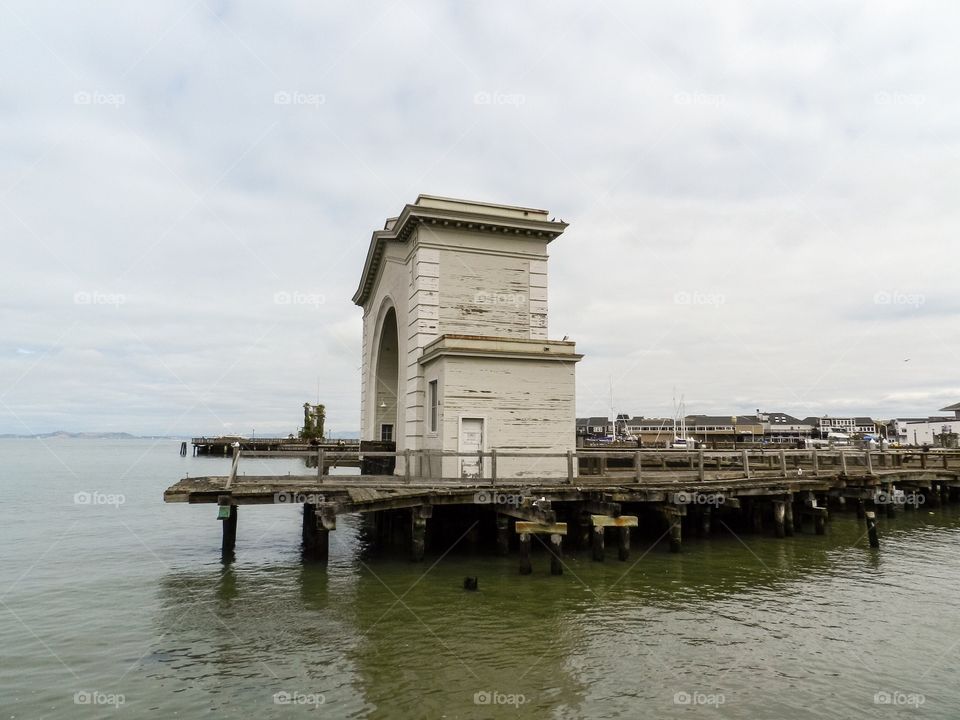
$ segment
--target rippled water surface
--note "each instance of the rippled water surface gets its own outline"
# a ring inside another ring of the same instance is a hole
[[[227,460],[178,457],[178,443],[163,441],[0,440],[0,707],[3,718],[157,717],[628,718],[716,717],[759,718],[960,717],[960,510],[930,507],[880,522],[882,550],[868,550],[861,526],[851,514],[833,519],[825,536],[801,535],[783,540],[722,532],[707,540],[688,540],[679,556],[640,541],[628,563],[569,556],[563,577],[549,577],[546,557],[534,555],[534,576],[519,577],[516,557],[501,559],[459,547],[418,564],[364,553],[354,517],[342,518],[331,542],[329,568],[302,563],[298,506],[241,507],[235,564],[221,565],[215,506],[163,505],[162,490],[183,475],[225,474]],[[76,504],[77,492],[123,495],[123,504]],[[245,462],[247,472],[298,470],[296,461]],[[480,592],[468,593],[461,588],[464,575],[479,576]]]

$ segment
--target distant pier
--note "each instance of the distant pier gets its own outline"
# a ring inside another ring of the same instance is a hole
[[[238,445],[241,451],[245,453],[255,452],[259,453],[270,452],[289,453],[294,455],[315,452],[319,448],[334,450],[341,449],[359,451],[359,440],[341,440],[307,441],[294,437],[273,437],[251,438],[235,436],[219,436],[215,437],[192,437],[193,456],[232,456],[234,446]]]

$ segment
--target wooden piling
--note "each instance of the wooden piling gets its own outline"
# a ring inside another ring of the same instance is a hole
[[[238,512],[238,507],[234,504],[229,504],[229,515],[223,520],[221,554],[224,559],[230,560],[234,559],[237,528]]]
[[[626,526],[618,528],[618,559],[625,562],[629,557],[630,551],[630,527]]]
[[[416,562],[422,561],[425,553],[426,527],[426,522],[428,513],[425,513],[423,507],[415,507],[411,509],[411,561]]]
[[[869,544],[871,548],[879,548],[879,541],[875,513],[872,511],[867,511],[865,514],[866,523],[869,540]]]
[[[497,528],[497,551],[499,556],[507,556],[509,553],[509,524],[510,520],[508,516],[498,513],[496,518]]]
[[[562,575],[563,571],[562,560],[562,535],[558,534],[551,534],[548,547],[551,557],[551,575],[557,576]]]
[[[604,536],[605,526],[594,526],[592,537],[592,552],[593,560],[602,562],[605,558]]]
[[[784,526],[785,536],[790,537],[794,536],[795,531],[794,522],[793,504],[792,497],[788,497],[784,504]]]
[[[701,510],[699,521],[700,527],[700,533],[704,536],[709,536],[711,532],[712,511],[709,506],[705,506]]]
[[[814,515],[814,521],[815,533],[818,535],[826,535],[826,526],[827,514],[825,508],[818,508]]]
[[[786,523],[786,513],[785,502],[781,500],[774,500],[773,505],[775,532],[776,537],[781,538],[786,537],[786,531],[785,527]]]
[[[682,538],[681,521],[681,517],[679,513],[676,513],[671,516],[673,517],[667,516],[670,521],[669,536],[670,551],[674,553],[679,553],[681,550]]]
[[[858,499],[856,505],[856,511],[857,519],[864,519],[865,515],[865,507],[863,499]]]
[[[531,541],[531,535],[528,533],[519,533],[520,549],[520,564],[519,571],[521,575],[528,575],[532,573],[532,566],[530,557]]]

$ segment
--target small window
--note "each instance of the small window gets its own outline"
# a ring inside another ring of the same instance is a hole
[[[438,380],[433,380],[428,383],[429,419],[429,432],[437,432],[438,420]]]
[[[394,427],[393,424],[381,424],[381,441],[386,441],[388,442],[393,441],[393,431]]]

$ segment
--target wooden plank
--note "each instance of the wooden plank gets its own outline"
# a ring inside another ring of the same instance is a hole
[[[605,515],[591,515],[591,521],[595,527],[638,527],[638,516],[623,516],[613,517]]]
[[[547,523],[524,521],[517,521],[515,524],[515,531],[519,534],[548,534],[567,535],[567,523],[563,522],[559,523]]]

